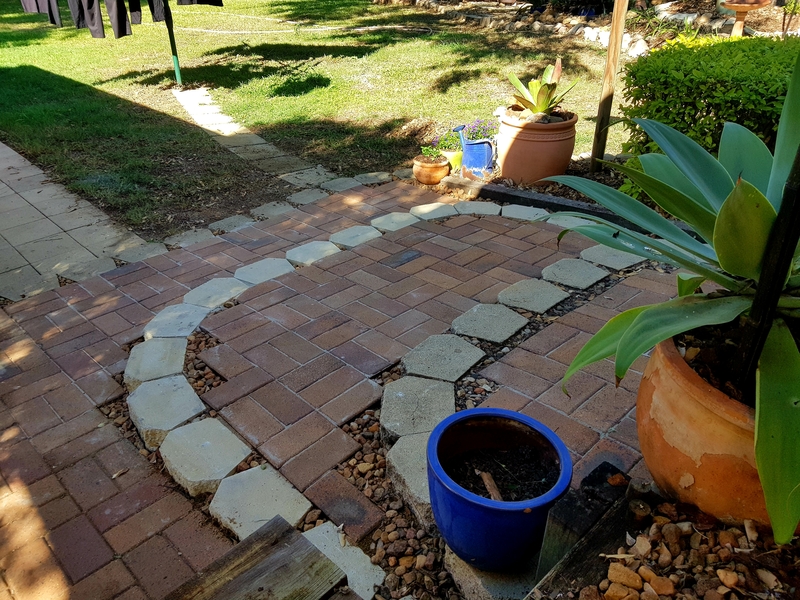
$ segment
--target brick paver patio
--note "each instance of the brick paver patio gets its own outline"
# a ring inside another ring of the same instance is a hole
[[[377,216],[423,204],[456,200],[408,184],[392,183],[373,188],[358,187],[284,214],[284,220],[259,224],[9,305],[0,316],[0,485],[0,567],[5,575],[0,598],[29,599],[160,598],[227,551],[232,542],[137,451],[96,407],[124,394],[114,377],[124,371],[127,355],[120,347],[140,336],[144,325],[162,308],[180,302],[185,293],[214,277],[230,277],[237,268],[268,256],[282,258],[287,249],[369,221]],[[235,306],[207,317],[201,326],[225,343],[202,354],[202,359],[228,381],[202,396],[207,405],[321,509],[345,480],[330,470],[360,448],[339,427],[379,400],[381,388],[372,379],[429,336],[448,331],[451,321],[479,302],[496,303],[499,291],[522,279],[540,276],[543,268],[563,258],[575,258],[592,243],[572,233],[557,244],[558,227],[491,216],[479,218],[463,215],[438,223],[422,221],[245,291]],[[645,269],[559,318],[494,364],[484,367],[480,374],[502,385],[483,406],[502,406],[530,414],[558,432],[572,452],[575,463],[574,485],[604,459],[634,474],[647,474],[639,455],[633,414],[642,358],[616,390],[610,361],[589,368],[572,379],[569,398],[561,392],[559,380],[583,341],[612,315],[631,307],[661,301],[674,294],[673,276]]]

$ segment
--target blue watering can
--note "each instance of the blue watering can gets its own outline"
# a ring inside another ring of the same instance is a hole
[[[462,166],[474,174],[480,176],[486,173],[491,173],[492,169],[494,154],[494,145],[491,140],[487,139],[475,140],[468,140],[465,136],[463,131],[466,125],[459,125],[452,130],[459,134],[461,145],[463,151]]]

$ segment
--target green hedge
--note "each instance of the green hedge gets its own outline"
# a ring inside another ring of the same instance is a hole
[[[782,107],[793,65],[800,50],[800,39],[740,38],[736,39],[706,37],[693,39],[678,39],[626,66],[624,76],[626,105],[621,109],[628,119],[637,117],[657,120],[681,131],[710,151],[716,153],[724,123],[729,120],[743,125],[758,135],[772,150]],[[656,150],[655,146],[643,132],[631,122],[625,122],[631,134],[624,151],[639,154]]]

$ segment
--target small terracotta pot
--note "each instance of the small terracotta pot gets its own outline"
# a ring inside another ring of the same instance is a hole
[[[414,158],[412,171],[416,179],[421,183],[428,185],[437,185],[450,171],[450,166],[447,158],[443,156],[435,162],[428,162],[431,160],[423,155],[419,155]]]
[[[577,115],[573,113],[571,119],[558,123],[533,123],[505,113],[500,119],[500,124],[497,136],[497,160],[503,178],[508,178],[518,184],[532,184],[545,177],[562,174],[567,170],[575,144],[575,128],[577,121]]]
[[[656,483],[663,492],[677,500],[690,503],[728,523],[751,519],[763,524],[769,523],[762,489],[756,467],[754,452],[754,410],[732,399],[703,380],[683,359],[670,338],[656,346],[645,370],[637,397],[637,426],[642,455]]]

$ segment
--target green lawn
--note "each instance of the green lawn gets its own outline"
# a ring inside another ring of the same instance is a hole
[[[561,55],[566,81],[581,79],[564,106],[580,114],[576,152],[590,151],[605,52],[578,39],[494,32],[459,25],[436,13],[412,7],[372,4],[366,0],[226,0],[226,7],[173,6],[184,85],[207,85],[224,112],[284,148],[347,175],[374,170],[389,170],[409,164],[420,143],[437,130],[489,116],[513,91],[504,74],[512,70],[524,80]],[[17,0],[0,0],[0,139],[110,211],[132,227],[155,236],[204,220],[203,206],[229,207],[235,201],[244,208],[264,201],[263,183],[241,160],[216,146],[201,130],[183,121],[186,117],[170,90],[174,83],[164,23],[153,24],[145,6],[143,24],[133,27],[134,35],[115,41],[108,26],[105,39],[92,39],[87,30],[50,27],[44,16],[23,14]],[[619,151],[624,133],[617,127],[610,130],[609,151]],[[71,24],[65,5],[61,17]]]

